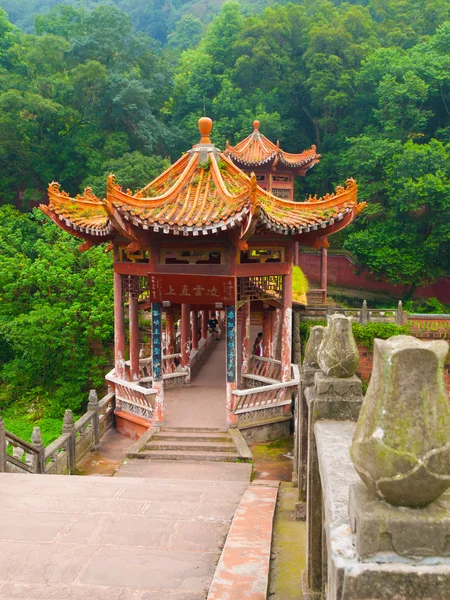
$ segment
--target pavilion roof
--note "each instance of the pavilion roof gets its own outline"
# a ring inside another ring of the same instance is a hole
[[[238,164],[247,167],[258,167],[266,165],[271,165],[274,167],[280,163],[285,166],[294,169],[300,174],[304,175],[311,168],[320,161],[320,155],[316,151],[316,146],[314,145],[309,149],[297,154],[287,153],[280,148],[279,143],[275,144],[259,132],[259,121],[254,120],[254,132],[233,147],[227,143],[225,154]]]
[[[143,239],[139,231],[158,232],[166,234],[194,236],[211,234],[232,229],[239,231],[240,239],[248,239],[255,230],[266,230],[293,235],[305,234],[320,229],[320,238],[334,231],[333,225],[346,217],[345,223],[350,222],[364,205],[357,205],[357,186],[354,180],[348,179],[345,187],[338,187],[335,193],[319,199],[310,197],[306,202],[293,202],[278,198],[257,186],[255,175],[247,176],[223,153],[213,146],[209,137],[212,126],[211,119],[203,118],[198,122],[202,136],[200,143],[196,145],[153,181],[137,192],[122,189],[112,174],[108,176],[106,199],[100,200],[94,196],[89,188],[85,190],[84,195],[71,198],[54,182],[49,185],[49,206],[40,206],[57,224],[94,244],[114,237],[117,233],[131,240]]]
[[[70,197],[68,193],[60,190],[60,184],[56,182],[49,183],[48,191],[49,201],[48,206],[41,204],[40,209],[47,215],[60,225],[63,224],[74,233],[97,236],[100,238],[110,237],[115,232],[112,224],[101,200],[94,195],[91,188],[85,188],[83,195],[78,195],[75,197]]]

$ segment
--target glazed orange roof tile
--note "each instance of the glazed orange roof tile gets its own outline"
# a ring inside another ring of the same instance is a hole
[[[254,132],[233,147],[227,143],[225,154],[238,164],[247,167],[260,167],[266,165],[275,167],[280,163],[285,166],[296,170],[298,174],[302,175],[320,161],[320,156],[316,151],[316,146],[312,145],[310,149],[298,154],[288,153],[279,148],[279,143],[275,144],[259,132],[259,121],[255,120],[253,124],[254,128]]]
[[[344,187],[338,187],[335,193],[319,199],[310,197],[304,202],[294,202],[281,199],[257,186],[255,174],[248,176],[239,169],[226,154],[214,147],[210,139],[212,121],[205,117],[198,122],[202,140],[153,181],[137,192],[122,189],[113,174],[108,175],[105,199],[99,200],[88,187],[82,196],[71,198],[55,182],[51,183],[48,190],[49,204],[40,208],[60,226],[94,245],[119,235],[131,240],[142,240],[140,232],[190,236],[210,235],[229,230],[237,231],[240,239],[248,239],[256,232],[270,231],[287,235],[304,236],[315,231],[322,237],[340,228],[337,224],[347,225],[365,205],[357,203],[357,183],[350,178]]]

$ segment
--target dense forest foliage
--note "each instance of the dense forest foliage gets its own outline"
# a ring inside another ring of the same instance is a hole
[[[211,3],[175,0],[116,0],[112,1],[0,0],[7,12],[0,12],[0,205],[0,376],[0,408],[34,398],[46,415],[57,415],[67,405],[79,409],[88,385],[99,385],[99,359],[95,358],[93,347],[110,342],[112,329],[110,257],[98,248],[80,256],[75,242],[32,209],[45,198],[47,183],[57,179],[70,194],[90,184],[101,196],[107,172],[114,171],[122,186],[135,189],[145,184],[198,139],[197,121],[204,111],[214,119],[213,140],[220,148],[249,134],[254,117],[260,119],[262,132],[287,150],[297,152],[315,143],[323,157],[318,167],[296,183],[296,197],[300,202],[307,193],[325,194],[349,177],[359,180],[359,198],[369,204],[357,222],[329,241],[352,252],[360,266],[377,276],[404,285],[408,295],[419,285],[450,276],[450,0],[366,0],[348,2],[322,0],[275,4],[268,1]]]

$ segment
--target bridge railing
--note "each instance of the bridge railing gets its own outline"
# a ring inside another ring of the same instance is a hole
[[[281,381],[281,361],[269,358],[261,357],[254,355],[250,357],[248,372],[242,375],[249,381],[252,379],[256,381],[261,380],[262,377],[273,381],[270,383]]]
[[[31,443],[24,440],[5,429],[2,419],[0,417],[0,472],[14,472],[41,473],[45,472],[45,449],[42,443],[42,439],[39,428],[34,428]]]
[[[298,365],[292,365],[291,378],[288,382],[270,383],[242,390],[234,390],[232,393],[235,398],[234,414],[240,415],[240,414],[271,408],[289,406],[292,401],[292,392],[296,392],[300,383],[300,377]]]
[[[95,391],[91,391],[89,398],[88,411],[75,422],[71,410],[66,410],[64,417],[62,434],[47,447],[43,444],[40,430],[37,426],[33,430],[31,443],[6,430],[0,417],[0,472],[14,472],[60,474],[66,473],[73,474],[76,470],[76,464],[92,449],[97,449],[101,438],[114,424],[115,393],[109,393],[99,401]]]

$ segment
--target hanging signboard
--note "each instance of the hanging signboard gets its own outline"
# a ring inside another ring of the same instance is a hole
[[[229,276],[219,276],[180,274],[171,274],[152,273],[148,274],[150,294],[150,301],[153,303],[165,302],[169,301],[174,304],[209,304],[213,305],[220,303],[226,306],[235,304],[236,296],[236,278]]]

